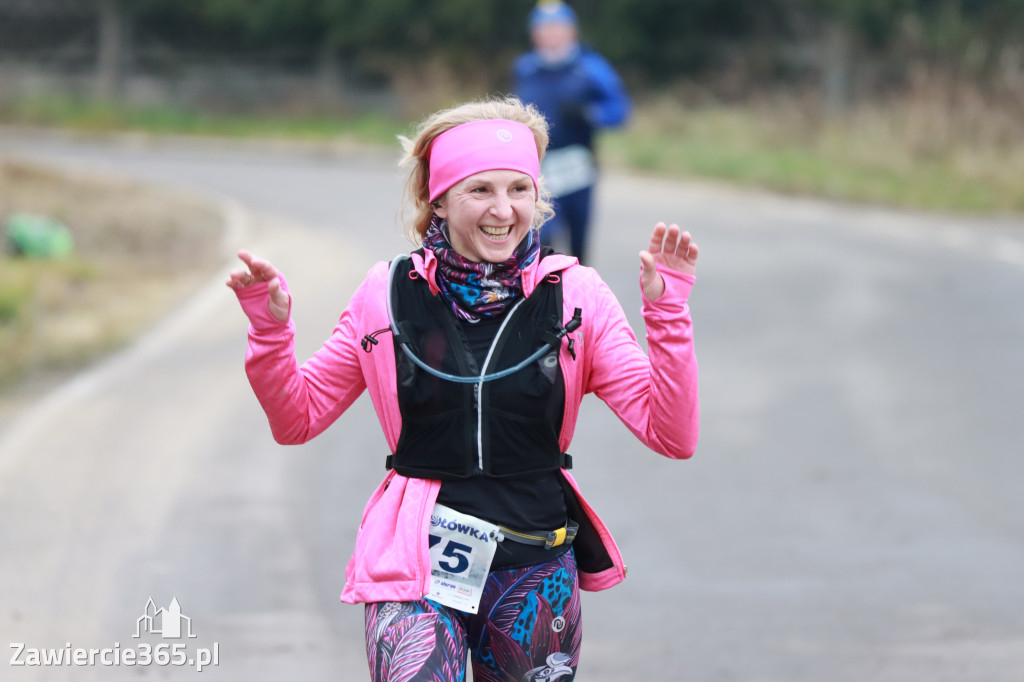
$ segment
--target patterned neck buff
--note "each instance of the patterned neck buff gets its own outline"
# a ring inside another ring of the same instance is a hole
[[[451,245],[448,237],[446,221],[434,216],[423,240],[423,246],[434,253],[438,263],[436,274],[436,284],[458,318],[472,321],[504,314],[522,293],[521,271],[539,256],[540,246],[538,231],[531,229],[517,247],[509,259],[501,263],[473,262],[460,255]]]

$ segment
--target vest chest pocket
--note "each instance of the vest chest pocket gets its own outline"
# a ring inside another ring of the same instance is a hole
[[[425,417],[441,412],[463,408],[466,398],[467,385],[446,381],[419,368],[399,347],[395,351],[397,378],[403,408],[414,414]],[[414,350],[429,366],[458,375],[459,370],[451,357],[449,341],[444,330],[436,328],[410,328],[410,337],[417,339]]]
[[[552,349],[550,353],[543,356],[527,368],[518,373],[519,390],[525,395],[537,397],[546,395],[550,392],[558,377],[560,371],[558,354],[558,350]]]

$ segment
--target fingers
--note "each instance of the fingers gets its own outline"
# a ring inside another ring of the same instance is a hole
[[[268,285],[269,297],[268,308],[273,316],[282,322],[286,322],[288,318],[290,303],[290,297],[281,285],[280,279],[276,278],[270,280]]]
[[[692,240],[692,235],[687,231],[681,231],[678,225],[672,224],[666,227],[664,223],[658,223],[652,234],[649,250],[651,254],[662,253],[667,256],[677,256],[692,262],[696,261],[698,251],[697,246]]]
[[[245,286],[244,281],[245,275],[247,274],[237,270],[230,273],[226,282],[227,286],[233,289],[238,289]]]
[[[254,278],[250,272],[246,270],[235,270],[230,273],[226,282],[227,286],[233,289],[240,289],[250,285],[255,282]]]
[[[641,276],[642,284],[645,284],[653,278],[657,276],[656,262],[654,257],[649,251],[641,251],[639,255],[641,260],[642,269]]]
[[[663,222],[658,222],[653,230],[648,250],[652,254],[663,253],[668,256],[678,255],[683,258],[691,241],[691,233],[682,231],[677,224],[667,225]]]
[[[651,278],[655,277],[657,273],[654,256],[649,251],[641,251],[639,255],[641,260],[642,270],[641,275],[642,283],[648,282]]]
[[[268,292],[272,302],[275,304],[282,306],[287,307],[290,299],[288,294],[281,285],[280,279],[276,278],[269,281]]]
[[[275,267],[268,261],[256,257],[244,249],[238,252],[238,256],[247,266],[247,270],[236,270],[231,272],[226,283],[231,288],[238,289],[261,282],[268,282],[278,277],[278,273]]]
[[[240,250],[238,255],[246,264],[255,281],[269,281],[278,276],[277,270],[269,261],[256,257],[244,250]]]
[[[649,251],[641,251],[640,256],[642,264],[641,281],[641,287],[648,300],[656,300],[663,292],[665,287],[663,278],[657,271],[655,258]]]
[[[662,252],[667,228],[664,222],[657,223],[652,232],[648,249],[649,254],[657,254]]]
[[[653,277],[648,274],[649,268],[652,272],[654,264],[659,264],[669,268],[693,275],[699,251],[689,232],[681,230],[677,224],[666,225],[663,221],[654,226],[647,251],[641,253],[641,258],[644,269],[644,275],[653,281]]]
[[[699,253],[699,249],[696,243],[691,242],[687,250],[685,257],[686,261],[692,265],[696,264]]]
[[[650,252],[645,250],[640,252],[640,256],[642,264],[644,271],[651,271],[655,270],[655,261],[653,256]]]
[[[226,282],[227,286],[233,289],[240,289],[256,283],[259,281],[251,272],[243,270],[235,270],[230,273]]]
[[[253,275],[256,281],[269,281],[279,276],[276,268],[267,261],[254,258],[250,267],[250,271]]]

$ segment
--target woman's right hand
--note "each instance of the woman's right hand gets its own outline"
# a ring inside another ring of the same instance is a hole
[[[237,291],[246,287],[262,282],[268,282],[269,301],[268,308],[272,315],[281,322],[286,322],[288,318],[290,302],[290,295],[283,289],[278,271],[270,262],[256,257],[244,250],[240,250],[237,255],[246,265],[246,270],[235,270],[231,272],[226,282],[227,286]]]

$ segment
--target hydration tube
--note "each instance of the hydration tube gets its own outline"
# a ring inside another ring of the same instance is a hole
[[[425,371],[438,378],[457,383],[480,383],[500,379],[519,371],[539,359],[556,346],[554,342],[546,343],[530,356],[517,364],[494,373],[468,376],[454,375],[441,371],[429,366],[414,353],[407,343],[399,341],[399,345],[405,354],[412,362]],[[386,305],[389,324],[393,335],[397,339],[401,338],[392,310],[393,279],[396,268],[399,262],[410,257],[405,254],[401,254],[392,260],[389,269],[387,285],[388,291],[386,298]],[[562,326],[555,337],[558,342],[566,335],[581,325],[580,309],[576,309],[576,313],[567,325]],[[522,299],[508,313],[509,318],[518,306],[522,304]]]

